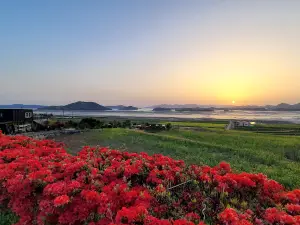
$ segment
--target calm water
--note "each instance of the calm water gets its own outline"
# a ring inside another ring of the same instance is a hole
[[[108,116],[133,117],[147,117],[170,118],[178,118],[199,119],[203,118],[218,119],[236,119],[259,120],[265,120],[284,121],[296,123],[300,124],[300,111],[286,112],[265,111],[261,112],[257,111],[241,111],[243,110],[225,112],[222,110],[217,110],[213,112],[199,112],[195,113],[183,112],[153,112],[152,109],[141,109],[136,111],[119,111],[115,110],[111,111],[64,111],[64,116]],[[55,115],[63,115],[62,111],[56,110],[58,111],[35,111],[38,113],[51,113]]]

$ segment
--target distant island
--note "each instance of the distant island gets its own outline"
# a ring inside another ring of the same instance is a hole
[[[171,109],[188,108],[202,108],[219,107],[225,107],[225,106],[209,105],[192,104],[159,104],[161,105],[156,105],[148,107],[149,108],[164,108],[168,109],[167,108]]]
[[[292,105],[285,103],[280,103],[282,104],[275,105],[257,106],[240,106],[230,107],[231,110],[243,110],[260,111],[300,111],[300,103]]]
[[[39,109],[40,110],[76,110],[91,110],[100,111],[111,110],[113,109],[97,104],[99,103],[91,102],[87,102],[79,101],[67,105],[61,106],[50,106]]]
[[[153,106],[153,111],[169,111],[174,110],[179,112],[188,111],[193,111],[191,112],[200,111],[206,111],[223,110],[227,111],[236,110],[258,111],[300,111],[300,103],[292,105],[290,104],[284,103],[280,103],[282,104],[274,105],[257,106],[255,105],[236,106],[230,105],[223,106],[217,105],[207,105],[185,104],[181,104],[183,105],[177,104],[164,104]]]
[[[154,107],[152,111],[166,111],[167,112],[173,110],[170,108],[156,107],[155,109]]]
[[[266,111],[270,110],[268,111],[272,110],[267,108],[264,106],[235,106],[233,107],[217,108],[219,110],[231,111],[235,110],[239,110],[254,111]]]
[[[0,105],[0,108],[3,109],[38,109],[47,107],[48,106],[40,105],[34,105],[18,104],[13,104],[9,105]]]
[[[122,105],[119,105],[115,106],[105,106],[105,107],[115,110],[121,110],[119,111],[126,110],[130,111],[133,110],[138,110],[138,108],[133,106],[126,106]]]
[[[213,112],[214,110],[214,108],[210,107],[212,108],[203,108],[197,107],[195,108],[176,108],[175,111],[182,112],[204,112],[202,111],[207,112]]]
[[[232,105],[208,105],[186,104],[164,104],[146,107],[151,109],[156,112],[167,112],[173,110],[179,112],[193,112],[212,111],[217,110],[232,111],[236,110],[257,111],[300,111],[300,103],[294,104],[281,103],[277,105],[267,105],[263,106],[251,105],[238,106]],[[104,106],[94,102],[78,101],[67,105],[55,106],[50,106],[30,104],[20,104],[0,105],[0,109],[22,109],[32,109],[41,111],[46,110],[87,110],[104,111],[108,110],[131,111],[137,110],[140,108],[133,106],[118,105],[112,106]]]
[[[161,107],[157,107],[153,109],[153,111],[160,112],[168,112],[173,110],[179,112],[200,112],[207,111],[211,112],[214,111],[214,108],[210,107],[212,108],[202,108],[198,107],[186,108],[169,108]]]
[[[300,111],[300,103],[292,105],[284,103],[280,103],[282,104],[278,104],[277,106],[269,106],[269,108],[274,110],[274,109],[278,111]]]

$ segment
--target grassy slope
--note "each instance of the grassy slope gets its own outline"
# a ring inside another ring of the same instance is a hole
[[[186,130],[176,129],[169,132],[151,133],[146,133],[134,130],[118,129],[105,129],[102,131],[93,131],[78,135],[70,136],[65,139],[59,139],[65,142],[71,149],[75,149],[85,145],[95,145],[108,146],[112,148],[123,149],[130,151],[139,152],[143,151],[151,154],[158,153],[170,156],[177,159],[181,159],[188,163],[201,164],[207,164],[213,166],[224,160],[230,163],[235,171],[261,172],[291,188],[300,187],[300,150],[300,137],[278,136],[240,131],[225,131],[222,129],[217,129],[219,125],[216,127],[208,128],[207,132],[191,130]],[[203,127],[207,128],[205,124]]]
[[[224,130],[224,129],[227,124],[228,123],[222,122],[217,122],[219,123],[213,122],[169,122],[170,123],[171,123],[173,127],[185,127],[198,128],[211,129],[215,130],[217,129]],[[165,123],[169,123],[167,122],[165,122]]]

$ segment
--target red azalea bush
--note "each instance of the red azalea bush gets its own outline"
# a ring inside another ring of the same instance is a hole
[[[61,145],[49,140],[36,140],[22,136],[6,136],[0,133],[0,202],[2,207],[9,209],[19,216],[19,224],[74,224],[103,225],[107,224],[162,225],[178,225],[213,224],[225,225],[300,224],[300,190],[285,191],[283,186],[261,174],[242,173],[238,174],[232,172],[229,164],[223,162],[214,167],[192,165],[187,167],[183,162],[160,155],[149,156],[145,153],[136,153],[122,152],[105,148],[84,147],[76,157],[68,154]]]

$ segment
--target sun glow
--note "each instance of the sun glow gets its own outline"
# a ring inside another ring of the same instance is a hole
[[[232,100],[232,104],[235,104],[235,100]]]

